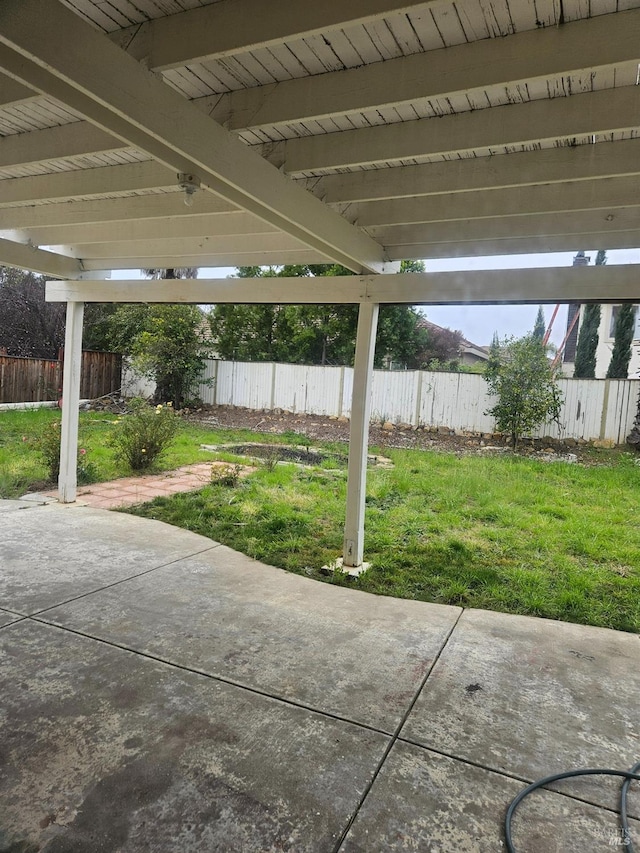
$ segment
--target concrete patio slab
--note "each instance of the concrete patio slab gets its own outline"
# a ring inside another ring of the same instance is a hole
[[[427,685],[402,730],[401,737],[478,764],[532,781],[538,778],[578,767],[607,767],[625,771],[640,759],[640,639],[637,635],[534,618],[467,609],[431,675]],[[570,790],[605,806],[616,807],[619,784],[614,780],[601,780],[599,786],[588,780],[572,780]],[[640,817],[640,796],[633,803],[635,817]]]
[[[0,610],[0,628],[12,623],[22,618],[22,617],[13,613],[4,610]]]
[[[27,615],[148,570],[216,546],[211,540],[152,521],[141,535],[139,525],[133,517],[89,508],[52,504],[47,506],[37,506],[21,512],[5,512],[0,514],[0,541],[2,545],[2,567],[0,573],[0,605]]]
[[[43,613],[40,618],[176,663],[392,733],[460,615],[461,609],[377,596],[320,583],[257,562],[222,545],[207,552]]]
[[[233,853],[371,853],[412,850],[433,853],[487,853],[504,849],[503,812],[526,780],[592,763],[627,768],[638,758],[638,636],[553,622],[379,597],[317,582],[266,566],[193,534],[149,520],[80,507],[54,505],[0,514],[0,589],[9,590],[13,601],[52,601],[52,606],[30,617],[17,617],[15,604],[0,601],[0,851],[16,853],[188,853],[212,850]],[[569,848],[591,853],[623,846],[615,815],[619,786],[614,779],[559,783],[562,792],[539,793],[525,803],[514,824],[518,853],[559,853]],[[640,786],[634,785],[629,800],[631,815],[640,816]]]
[[[516,780],[398,741],[394,746],[341,849],[341,853],[370,853],[374,851],[422,851],[430,853],[493,853],[505,849],[502,830],[506,808],[523,786]],[[527,798],[518,809],[512,826],[513,840],[519,853],[564,853],[569,850],[596,851],[622,848],[617,815],[557,793],[541,790]],[[640,842],[640,823],[632,822],[631,841]]]
[[[3,664],[0,676],[0,694],[3,698],[3,771],[0,777],[0,849],[54,853],[106,853],[236,851],[302,851],[325,853],[333,849],[384,752],[388,740],[383,735],[298,708],[26,619],[0,633]]]
[[[15,512],[19,510],[23,510],[30,508],[26,505],[22,504],[18,501],[12,500],[0,499],[0,513],[11,512]]]

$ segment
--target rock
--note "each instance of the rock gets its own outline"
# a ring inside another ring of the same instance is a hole
[[[595,448],[610,449],[615,447],[615,442],[610,439],[597,439],[593,441],[593,445]]]
[[[274,415],[282,415],[283,413],[283,409],[279,407],[277,407],[272,410]]]
[[[443,426],[439,426],[437,429],[437,433],[441,435],[450,435],[451,431],[448,427]]]
[[[567,438],[564,440],[564,444],[569,447],[573,447],[577,446],[578,442],[575,438]]]
[[[400,422],[402,423],[398,424],[398,429],[405,431],[410,431],[413,429],[412,425],[406,422]]]
[[[338,422],[343,423],[348,423],[350,419],[343,415],[342,415],[337,418]]]
[[[381,428],[386,431],[393,431],[394,427],[393,423],[387,421],[383,423]]]
[[[329,415],[329,420],[333,421],[337,421],[338,420],[338,416],[332,415],[330,417]]]

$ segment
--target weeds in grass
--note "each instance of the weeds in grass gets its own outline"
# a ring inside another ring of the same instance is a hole
[[[594,456],[608,461],[596,467],[561,464],[550,465],[519,457],[457,457],[453,454],[389,449],[395,469],[370,468],[367,483],[365,555],[373,567],[355,582],[338,574],[327,579],[335,584],[353,584],[372,593],[553,618],[640,632],[640,533],[636,510],[640,478],[636,457],[623,453]],[[202,534],[270,564],[326,581],[318,570],[341,554],[346,492],[346,471],[276,464],[271,471],[264,464],[248,477],[243,477],[233,489],[216,482],[197,492],[160,499],[131,511],[140,515],[157,518]],[[53,410],[0,414],[0,495],[13,496],[30,488],[41,488],[48,472],[23,436],[60,415]],[[199,444],[265,442],[265,436],[246,431],[214,430],[181,421],[178,433],[163,458],[169,468],[212,459]],[[128,472],[106,443],[115,425],[111,414],[81,413],[81,427],[100,479],[113,479]],[[296,434],[268,438],[275,444],[309,443]],[[229,465],[240,463],[237,457],[228,458]],[[341,446],[324,446],[344,453]]]
[[[396,466],[393,470],[371,469],[368,478],[365,555],[373,567],[355,582],[360,589],[381,594],[565,620],[640,632],[640,531],[635,520],[635,497],[640,481],[639,468],[623,459],[617,467],[584,468],[562,464],[551,466],[525,459],[458,457],[419,451],[389,451]],[[327,581],[318,570],[341,553],[346,482],[342,472],[279,466],[271,472],[262,467],[243,482],[231,505],[219,489],[161,499],[136,510],[140,514],[183,526],[201,512],[201,525],[190,528],[273,565]],[[332,583],[355,583],[338,576],[327,578]]]
[[[234,488],[238,483],[242,466],[238,464],[230,464],[226,463],[219,465],[213,465],[211,471],[211,481],[212,485],[216,485]]]

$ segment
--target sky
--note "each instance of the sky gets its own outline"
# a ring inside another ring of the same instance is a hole
[[[478,345],[489,345],[495,331],[500,338],[511,336],[519,337],[532,330],[538,309],[536,305],[521,305],[463,306],[457,305],[452,307],[440,306],[424,307],[420,309],[431,321],[439,325],[461,331],[466,339]],[[571,266],[575,252],[569,253],[555,253],[432,260],[425,261],[426,271],[444,271],[534,268],[557,266]],[[640,264],[640,249],[627,250],[611,250],[607,252],[607,264]],[[567,310],[565,305],[560,307],[554,322],[550,341],[557,345],[561,344],[565,334]],[[200,277],[226,277],[234,273],[234,268],[203,269],[200,270]],[[139,270],[120,270],[113,273],[113,278],[124,279],[141,277]],[[545,305],[543,309],[548,324],[555,306]],[[597,249],[584,251],[594,264]]]

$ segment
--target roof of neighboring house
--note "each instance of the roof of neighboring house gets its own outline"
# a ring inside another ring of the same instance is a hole
[[[463,353],[465,352],[475,356],[480,359],[488,360],[489,356],[489,346],[478,345],[464,338],[459,330],[455,330],[435,324],[425,317],[419,320],[418,324],[421,328],[430,329],[437,331],[444,331],[457,333],[460,337],[460,352]]]

